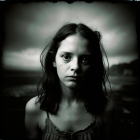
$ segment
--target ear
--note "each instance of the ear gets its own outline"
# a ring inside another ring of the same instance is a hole
[[[56,62],[54,60],[53,65],[55,68],[56,66]]]

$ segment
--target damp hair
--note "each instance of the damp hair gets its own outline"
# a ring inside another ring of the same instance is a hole
[[[103,55],[105,55],[108,63],[108,61],[107,56],[104,50],[103,46],[101,42],[101,35],[99,31],[94,31],[90,28],[84,24],[80,23],[78,24],[74,23],[70,23],[61,27],[52,39],[49,44],[45,47],[40,56],[40,61],[42,66],[43,74],[38,84],[37,89],[38,99],[39,100],[35,103],[40,102],[40,109],[48,112],[54,115],[57,114],[59,107],[61,96],[61,91],[59,83],[59,78],[57,74],[56,68],[53,66],[53,62],[55,59],[56,54],[61,42],[62,41],[70,35],[79,34],[83,37],[88,40],[89,44],[93,51],[93,55],[92,62],[93,62],[91,74],[90,78],[87,83],[83,88],[84,104],[87,111],[92,113],[95,114],[101,113],[105,108],[107,103],[107,99],[106,98],[107,94],[106,85],[106,81],[110,82],[109,81],[107,72],[108,72],[109,67],[109,63],[106,71]]]

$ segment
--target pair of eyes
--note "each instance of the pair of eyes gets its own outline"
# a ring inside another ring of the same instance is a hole
[[[81,57],[82,63],[87,64],[88,64],[92,61],[91,60],[90,56],[83,56]],[[63,55],[62,56],[63,60],[66,61],[70,61],[72,57],[69,55],[65,54]]]

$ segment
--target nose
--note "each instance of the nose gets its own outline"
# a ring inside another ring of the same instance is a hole
[[[72,71],[76,71],[80,70],[80,65],[78,59],[79,58],[76,58],[72,60],[71,65],[71,69]]]

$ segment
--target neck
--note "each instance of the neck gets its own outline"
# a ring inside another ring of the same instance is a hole
[[[61,99],[61,103],[64,103],[68,105],[69,106],[77,104],[82,101],[83,101],[82,98],[81,94],[82,94],[81,90],[79,88],[75,89],[72,89],[67,87],[63,85],[63,87],[60,83],[61,88],[61,92],[62,94]]]

